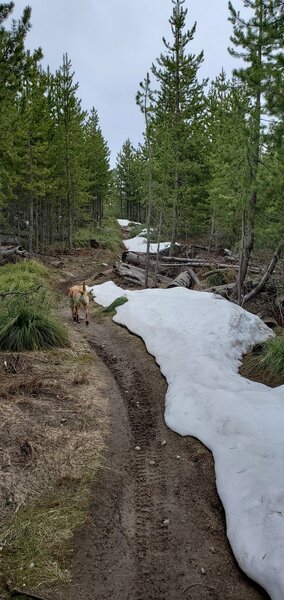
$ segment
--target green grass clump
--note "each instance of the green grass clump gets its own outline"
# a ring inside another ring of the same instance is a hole
[[[51,315],[51,310],[54,303],[54,298],[51,292],[48,280],[49,274],[48,269],[37,260],[29,260],[3,266],[0,270],[0,350],[13,351],[35,350],[68,346],[68,337],[65,328],[55,319]],[[9,295],[1,296],[1,292]]]
[[[68,345],[68,336],[64,326],[50,316],[45,314],[34,307],[26,306],[14,306],[12,310],[4,311],[0,316],[0,349],[8,351],[14,351],[35,350],[58,347],[63,347]]]
[[[284,384],[284,334],[280,334],[275,337],[268,340],[262,344],[259,344],[253,348],[252,352],[246,355],[240,368],[240,374],[254,381],[257,381],[269,386],[274,387]]]
[[[128,299],[124,296],[120,296],[122,297],[119,297],[115,300],[107,307],[104,308],[102,312],[106,313],[107,314],[115,314],[116,310],[116,308],[122,305],[128,301]]]
[[[280,336],[277,336],[268,340],[263,346],[263,352],[259,356],[258,367],[263,370],[276,382],[284,382],[284,335]]]

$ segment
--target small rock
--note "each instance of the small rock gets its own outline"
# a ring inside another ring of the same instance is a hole
[[[161,446],[165,446],[167,444],[166,440],[164,440],[161,442]]]
[[[210,547],[210,550],[214,555],[216,552],[214,547]]]
[[[32,562],[29,564],[29,567],[30,569],[34,568],[35,564],[34,566],[34,562]]]
[[[141,449],[141,447],[137,445],[135,448],[136,451],[140,451]]]
[[[149,462],[149,466],[150,465],[152,466],[156,464],[155,461],[156,460],[150,460]]]
[[[177,459],[181,459],[181,456],[179,455],[176,456]]]
[[[206,573],[206,571],[202,566],[201,570],[200,568],[201,574],[205,575]]]
[[[163,522],[163,526],[168,526],[170,522],[170,520],[169,519],[165,519]]]

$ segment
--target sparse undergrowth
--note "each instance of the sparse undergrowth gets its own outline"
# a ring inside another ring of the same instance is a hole
[[[102,463],[103,441],[107,426],[104,395],[101,391],[100,379],[95,357],[75,336],[76,347],[61,350],[55,349],[47,352],[22,354],[15,373],[11,370],[2,378],[0,445],[0,468],[3,473],[0,484],[0,596],[4,598],[5,582],[10,580],[14,587],[30,589],[57,581],[68,581],[74,531],[86,521],[91,486]],[[7,364],[13,363],[11,355],[2,354],[0,362],[3,366],[3,356],[7,358]]]
[[[105,220],[105,223],[100,227],[96,228],[90,227],[81,228],[78,232],[75,238],[74,242],[76,246],[81,247],[90,247],[90,240],[95,239],[103,248],[108,249],[114,251],[118,251],[120,247],[121,243],[122,235],[121,230],[117,223],[114,219]]]
[[[4,565],[5,576],[14,583],[31,587],[54,581],[67,581],[70,577],[69,568],[72,537],[75,529],[84,523],[88,504],[90,484],[85,474],[84,478],[74,478],[58,480],[54,490],[54,495],[48,498],[43,496],[34,504],[29,504],[18,512],[12,522],[7,528],[1,540],[3,547],[1,561]],[[3,533],[5,521],[1,528]]]

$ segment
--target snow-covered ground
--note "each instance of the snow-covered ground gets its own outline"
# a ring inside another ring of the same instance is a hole
[[[140,235],[136,236],[136,237],[124,240],[123,243],[126,248],[131,251],[135,252],[139,252],[146,253],[147,249],[147,238],[144,237]],[[158,244],[156,243],[151,243],[150,246],[150,253],[154,254],[156,253],[158,248]],[[161,251],[170,246],[170,242],[162,242],[159,246],[160,251]]]
[[[145,228],[139,235],[129,239],[122,241],[127,250],[129,250],[133,252],[137,252],[146,253],[147,249],[147,238],[143,236],[145,235],[147,230]],[[117,219],[118,224],[122,227],[127,227],[130,223],[137,224],[141,224],[139,223],[132,222],[125,219]],[[150,253],[155,254],[158,248],[158,243],[150,243]],[[162,242],[159,246],[160,251],[170,247],[170,242]]]
[[[143,338],[149,352],[154,356],[168,382],[165,409],[165,421],[170,428],[182,435],[192,435],[198,438],[212,451],[215,461],[217,489],[226,512],[227,534],[238,563],[247,574],[265,588],[273,600],[283,600],[284,596],[284,386],[272,389],[241,377],[237,372],[242,354],[255,344],[273,335],[260,319],[217,295],[177,288],[164,290],[150,289],[139,291],[124,291],[111,282],[95,286],[92,291],[98,303],[106,306],[123,294],[129,301],[118,308],[114,320]]]
[[[121,228],[127,227],[131,224],[136,225],[140,225],[142,224],[138,222],[134,222],[126,219],[117,219],[118,224],[119,224]]]

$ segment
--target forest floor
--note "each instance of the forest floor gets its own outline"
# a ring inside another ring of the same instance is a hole
[[[213,458],[210,452],[195,438],[179,436],[167,428],[163,418],[166,383],[153,357],[148,354],[142,340],[116,324],[91,302],[90,323],[87,328],[83,321],[73,326],[66,290],[72,284],[86,278],[90,284],[94,275],[111,263],[112,256],[101,251],[90,253],[83,252],[62,257],[65,266],[56,273],[60,316],[70,329],[71,349],[49,353],[23,353],[18,373],[0,373],[7,391],[1,403],[1,410],[9,425],[0,435],[0,445],[10,449],[1,467],[15,487],[14,497],[2,499],[2,511],[5,518],[7,511],[19,518],[31,501],[43,506],[42,495],[37,500],[36,481],[45,497],[44,508],[50,513],[62,508],[66,497],[80,503],[81,495],[85,498],[72,538],[59,519],[56,532],[58,563],[52,563],[60,572],[55,583],[48,583],[52,578],[45,573],[37,549],[23,558],[16,571],[7,569],[7,555],[3,559],[3,567],[16,587],[35,590],[38,595],[50,600],[267,600],[268,595],[241,572],[233,556],[227,539],[224,512],[216,490]],[[60,538],[70,539],[68,554],[63,560]],[[45,481],[53,470],[54,483],[52,493],[45,490]],[[41,381],[41,385],[24,387],[20,382],[24,379]],[[12,417],[16,414],[21,417],[20,423]],[[97,283],[103,283],[107,278],[101,278]]]

